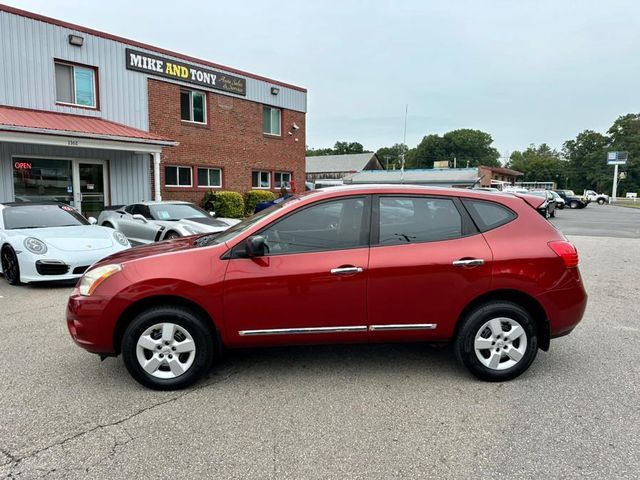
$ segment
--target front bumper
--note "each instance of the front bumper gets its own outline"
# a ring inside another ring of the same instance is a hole
[[[66,314],[67,327],[75,343],[90,352],[105,355],[116,355],[116,350],[113,343],[113,333],[116,319],[110,320],[109,311],[112,309],[110,303],[111,298],[102,296],[94,295],[88,297],[80,295],[77,286],[69,297]]]
[[[56,281],[70,281],[79,279],[82,275],[91,265],[104,258],[127,248],[123,246],[122,248],[113,248],[90,251],[66,252],[62,255],[60,251],[55,252],[51,252],[45,255],[35,255],[25,252],[18,254],[21,281],[25,283]],[[69,268],[61,268],[65,266]]]

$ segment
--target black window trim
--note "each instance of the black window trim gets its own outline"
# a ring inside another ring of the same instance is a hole
[[[363,223],[361,227],[360,236],[361,245],[350,247],[335,249],[321,249],[302,252],[266,253],[263,257],[269,257],[328,252],[367,248],[371,247],[369,236],[371,221],[372,217],[371,212],[372,208],[372,195],[366,194],[361,195],[345,195],[317,201],[296,209],[273,221],[254,233],[246,237],[224,253],[220,258],[223,259],[247,259],[246,251],[244,249],[246,239],[252,236],[260,235],[265,230],[274,226],[295,214],[305,210],[322,204],[340,200],[359,199],[364,199],[364,206]]]
[[[457,240],[481,233],[464,207],[459,197],[443,195],[428,195],[416,193],[393,193],[389,193],[373,195],[372,204],[370,243],[371,248],[384,247],[395,247],[403,245],[412,245]],[[458,237],[449,239],[420,241],[403,244],[388,244],[382,245],[379,243],[380,197],[400,197],[415,198],[436,199],[451,200],[461,216],[462,224],[462,234]]]

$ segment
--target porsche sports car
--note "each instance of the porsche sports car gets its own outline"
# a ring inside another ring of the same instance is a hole
[[[131,247],[123,233],[95,225],[95,219],[89,221],[69,205],[52,202],[46,203],[8,203],[0,204],[0,267],[5,279],[12,285],[42,281],[73,280],[78,278],[94,263],[114,253]]]
[[[98,219],[98,225],[116,229],[121,232],[132,242],[138,244],[148,244],[156,241],[167,240],[202,233],[215,233],[224,231],[241,220],[226,218],[217,218],[190,202],[178,201],[147,201],[123,206],[112,207],[101,212]]]

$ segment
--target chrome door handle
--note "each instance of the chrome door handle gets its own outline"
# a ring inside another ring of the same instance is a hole
[[[484,259],[468,259],[464,260],[460,260],[454,261],[452,262],[453,266],[459,267],[470,266],[479,266],[484,264]]]
[[[329,271],[333,275],[347,275],[351,274],[362,273],[364,268],[360,267],[340,267],[338,268],[334,268]]]

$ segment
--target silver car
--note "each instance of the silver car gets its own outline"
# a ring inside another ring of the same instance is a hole
[[[196,234],[222,232],[241,220],[226,218],[217,218],[192,203],[181,201],[146,201],[105,210],[99,215],[98,224],[104,226],[116,229],[121,232],[134,244],[144,244]]]

